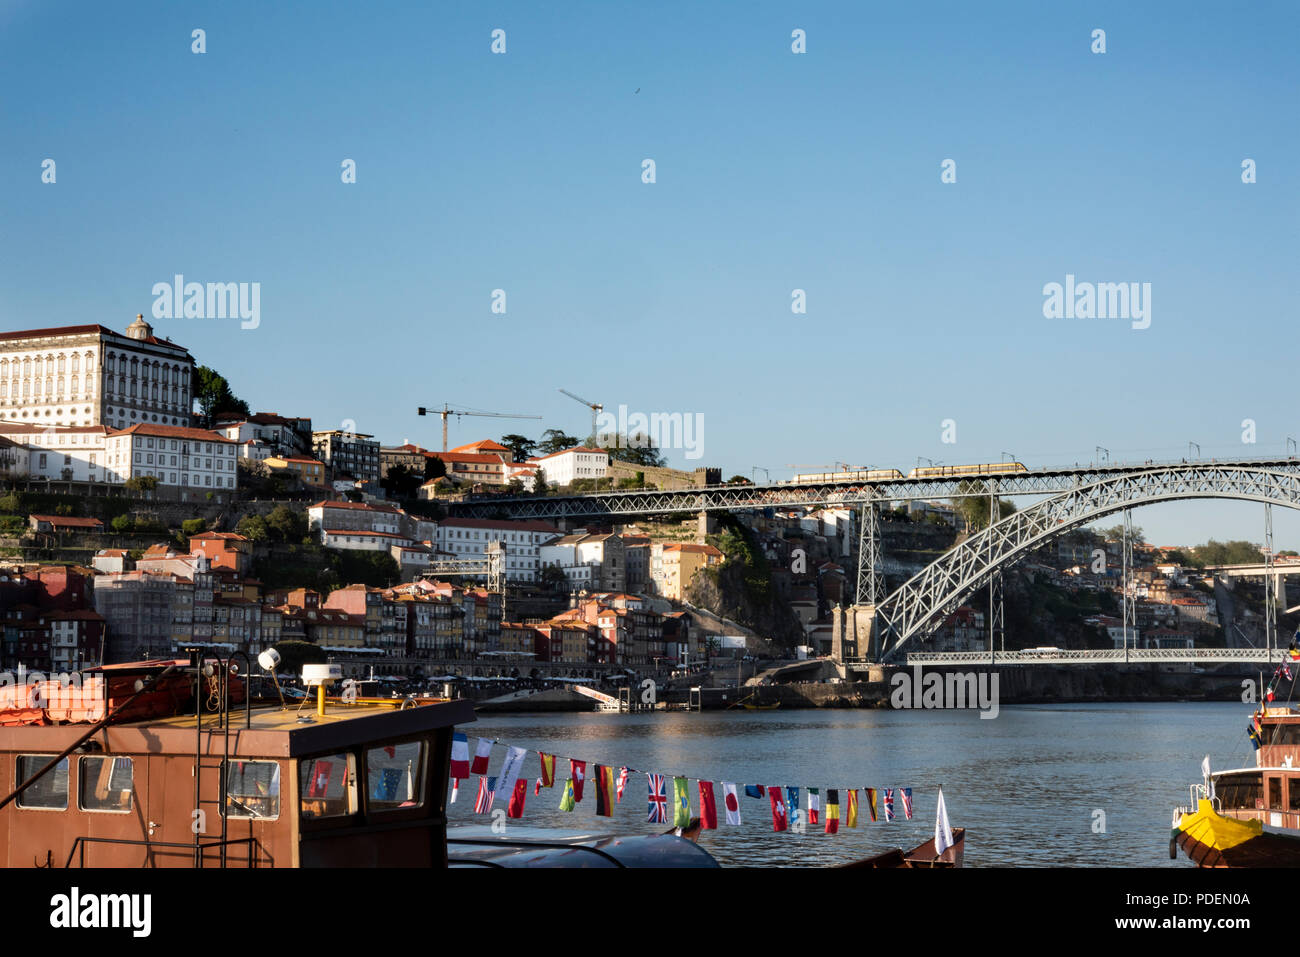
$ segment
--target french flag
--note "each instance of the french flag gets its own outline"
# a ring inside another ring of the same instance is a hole
[[[457,780],[467,779],[470,775],[467,735],[461,733],[454,733],[450,766],[450,777]]]

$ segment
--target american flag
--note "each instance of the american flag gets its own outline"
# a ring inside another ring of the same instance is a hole
[[[629,769],[624,765],[620,770],[617,782],[616,804],[620,802],[624,792],[628,777]]]
[[[909,820],[912,819],[912,788],[899,788],[902,800],[905,819]]]
[[[887,822],[894,820],[894,789],[888,787],[884,794],[884,802],[885,818]]]
[[[479,787],[474,812],[480,814],[487,813],[494,801],[497,777],[479,777]]]
[[[666,781],[664,775],[648,773],[648,823],[666,823],[668,819],[667,812],[668,801],[666,794]]]

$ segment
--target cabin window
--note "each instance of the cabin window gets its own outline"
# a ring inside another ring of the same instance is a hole
[[[69,760],[65,756],[54,769],[44,775],[24,791],[17,801],[19,808],[36,809],[66,810],[68,806],[69,782]],[[45,766],[56,755],[50,754],[18,755],[17,762],[17,779],[19,783],[25,781]]]
[[[372,748],[366,751],[368,807],[369,811],[385,811],[394,809],[421,806],[424,801],[423,785],[424,743],[418,741]]]
[[[1259,776],[1255,775],[1225,776],[1217,779],[1215,788],[1224,808],[1262,808],[1263,788]]]
[[[280,768],[278,763],[273,761],[231,761],[228,769],[226,791],[226,814],[227,818],[262,819],[277,819],[280,812]]]
[[[1268,806],[1270,810],[1282,810],[1282,782],[1280,777],[1272,777],[1268,779]]]
[[[79,764],[79,807],[84,811],[127,813],[132,809],[133,779],[133,760],[128,757],[114,757],[97,756],[81,758]]]
[[[353,754],[345,753],[301,760],[299,767],[301,814],[304,819],[344,816],[354,814],[357,809],[355,793],[355,766]]]
[[[1300,777],[1288,777],[1288,802],[1290,811],[1300,811]]]

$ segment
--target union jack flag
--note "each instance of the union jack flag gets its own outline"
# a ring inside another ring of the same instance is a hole
[[[620,768],[617,784],[616,804],[620,802],[624,792],[628,777],[629,769],[625,766]]]
[[[912,788],[899,788],[902,800],[904,815],[907,820],[912,819]]]
[[[666,780],[663,774],[648,774],[648,823],[667,823],[668,819],[667,809],[668,803],[666,792]]]
[[[475,813],[482,814],[489,811],[494,801],[497,777],[479,777],[479,787],[475,807]]]
[[[887,822],[893,821],[895,816],[894,811],[894,788],[886,788],[884,795],[884,802],[885,818]]]

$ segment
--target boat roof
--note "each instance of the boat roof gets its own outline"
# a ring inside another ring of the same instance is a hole
[[[231,708],[229,746],[231,758],[294,757],[345,750],[370,742],[416,736],[430,731],[476,720],[472,702],[465,700],[424,704],[402,708],[400,700],[346,704],[330,699],[323,716],[316,713],[313,703],[304,708],[252,707],[247,719],[243,708]],[[94,736],[108,754],[195,754],[195,716],[191,713],[110,724]],[[68,724],[0,726],[0,752],[59,753],[88,731],[85,723]],[[224,753],[223,732],[215,715],[203,715],[206,754]]]
[[[580,867],[603,868],[636,867],[708,868],[719,866],[714,858],[692,841],[672,834],[630,835],[578,832],[512,825],[508,834],[494,834],[490,826],[468,825],[447,828],[448,859],[451,866],[520,867]]]

